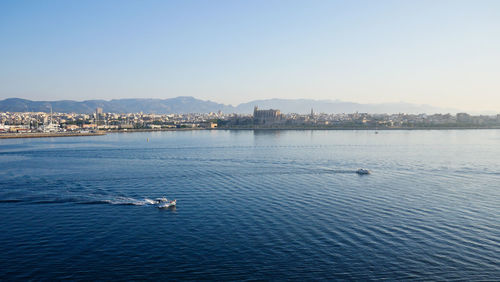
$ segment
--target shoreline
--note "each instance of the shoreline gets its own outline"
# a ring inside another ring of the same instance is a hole
[[[212,129],[204,128],[165,128],[163,129],[138,129],[118,130],[108,130],[104,131],[104,130],[101,132],[112,133],[126,133],[145,132],[154,132],[173,131],[184,131],[203,130],[210,130]]]
[[[489,127],[404,127],[382,128],[376,128],[344,127],[332,128],[320,127],[316,128],[312,127],[300,127],[292,128],[294,127],[286,128],[288,127],[274,128],[269,127],[263,128],[216,128],[212,130],[334,130],[332,131],[339,130],[349,130],[372,131],[388,131],[403,130],[401,131],[407,130],[411,131],[412,130],[475,130],[500,129],[500,126],[491,126]]]
[[[335,131],[356,130],[363,131],[402,131],[409,130],[407,131],[420,130],[485,130],[500,129],[500,126],[493,126],[489,127],[433,127],[411,128],[400,127],[396,128],[362,128],[350,127],[328,128],[315,128],[307,127],[285,128],[287,127],[272,128],[268,127],[264,128],[177,128],[155,129],[140,129],[118,130],[110,130],[106,131],[102,130],[98,132],[88,133],[70,133],[66,132],[62,133],[4,133],[0,134],[0,139],[32,138],[72,137],[93,136],[101,136],[106,135],[109,133],[126,133],[149,132],[181,131],[225,130],[230,131],[257,131],[261,130],[266,131],[290,131],[297,130],[304,131],[308,130]]]
[[[71,137],[92,136],[99,136],[106,135],[106,133],[105,132],[83,133],[69,133],[66,132],[62,133],[10,133],[0,134],[0,139],[6,139],[27,138],[41,138],[62,137]]]

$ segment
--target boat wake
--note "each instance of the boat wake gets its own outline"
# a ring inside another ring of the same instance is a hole
[[[148,198],[142,199],[137,199],[126,197],[117,197],[119,198],[111,199],[94,201],[86,202],[79,202],[79,204],[101,204],[122,205],[127,205],[138,206],[153,205],[157,203],[153,200]]]
[[[122,205],[143,206],[152,205],[156,205],[158,204],[158,200],[150,199],[151,198],[138,199],[130,197],[115,197],[117,198],[99,200],[95,201],[83,201],[78,203],[81,204],[101,204]]]
[[[5,203],[5,204],[10,203],[38,204],[66,204],[73,203],[71,204],[90,205],[97,205],[101,204],[120,205],[142,206],[153,205],[157,205],[159,201],[148,198],[140,199],[129,197],[122,197],[96,198],[91,197],[87,196],[77,197],[55,197],[51,198],[49,197],[43,196],[41,197],[11,198],[9,199],[0,199],[0,204]]]
[[[333,169],[323,168],[324,172],[329,173],[340,173],[338,174],[344,173],[348,174],[353,173],[357,173],[357,170],[345,170]]]

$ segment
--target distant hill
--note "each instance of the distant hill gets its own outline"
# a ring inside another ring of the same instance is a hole
[[[205,101],[189,97],[178,97],[169,99],[117,99],[108,101],[104,100],[90,100],[78,102],[69,100],[51,101],[34,101],[16,98],[7,99],[0,101],[0,111],[5,112],[22,112],[26,111],[39,112],[50,112],[51,107],[54,112],[93,113],[97,107],[102,108],[104,112],[123,113],[136,113],[140,112],[149,113],[201,113],[216,112],[220,110],[231,112],[235,110],[232,106],[228,106],[209,101]]]
[[[129,99],[99,100],[75,101],[70,100],[48,101],[34,101],[16,98],[11,98],[0,101],[0,112],[23,112],[27,111],[38,112],[50,112],[50,107],[56,112],[93,113],[100,106],[104,112],[125,113],[136,113],[140,112],[149,113],[204,113],[221,111],[225,113],[252,113],[254,106],[264,109],[279,109],[284,113],[309,113],[311,108],[317,113],[351,113],[355,112],[378,113],[455,113],[460,111],[456,109],[447,109],[430,106],[405,103],[363,104],[358,103],[328,100],[296,99],[277,99],[257,100],[241,104],[235,107],[210,101],[201,100],[191,97],[178,97],[167,99]]]
[[[279,109],[285,113],[299,113],[303,114],[310,113],[312,108],[316,113],[352,113],[356,112],[365,113],[426,113],[430,114],[437,113],[453,113],[460,112],[460,110],[435,107],[428,105],[419,105],[407,103],[394,103],[372,104],[363,104],[350,102],[327,100],[297,99],[295,100],[289,99],[268,99],[264,100],[257,100],[241,104],[236,107],[238,112],[248,113],[253,112],[253,108],[256,104],[260,108],[264,109],[268,108]]]

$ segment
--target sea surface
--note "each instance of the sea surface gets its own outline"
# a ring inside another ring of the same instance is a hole
[[[0,140],[0,280],[131,280],[163,280],[174,279],[207,280],[289,280],[500,280],[500,130],[379,131],[277,131],[203,131],[108,134],[104,136]],[[150,202],[159,196],[177,200],[177,207],[161,210]],[[357,168],[371,169],[372,175],[356,175]]]

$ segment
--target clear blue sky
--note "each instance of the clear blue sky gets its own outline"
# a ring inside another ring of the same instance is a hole
[[[163,98],[189,96],[232,104],[266,98],[302,98],[329,99],[373,103],[405,101],[475,111],[500,110],[500,1],[347,1],[288,1],[257,0],[239,1],[16,1],[0,1],[0,98],[16,97],[40,100],[72,99],[76,100],[139,97]]]

